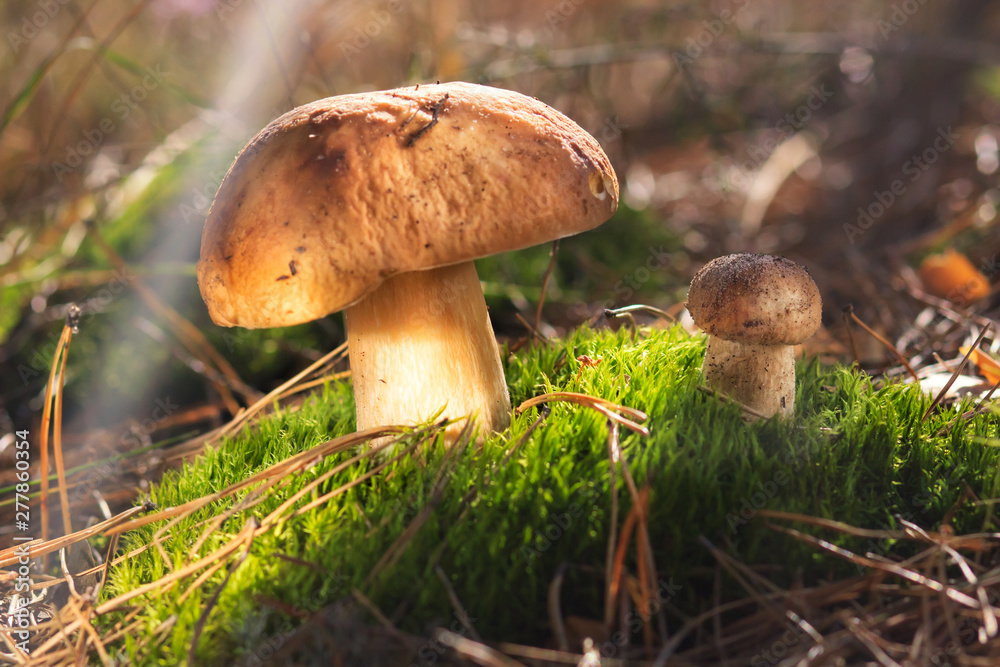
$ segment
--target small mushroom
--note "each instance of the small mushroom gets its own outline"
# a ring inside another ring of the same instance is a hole
[[[695,323],[709,335],[703,369],[708,386],[769,417],[778,414],[786,416],[794,412],[795,386],[794,346],[812,336],[820,325],[822,305],[818,288],[804,268],[785,258],[759,254],[734,254],[712,260],[695,275],[690,286],[687,307]]]
[[[220,187],[205,226],[197,271],[200,291],[216,324],[256,328],[297,325],[345,309],[359,428],[420,422],[440,412],[452,420],[477,413],[482,428],[501,431],[510,424],[510,401],[497,346],[473,259],[551,241],[598,226],[615,213],[619,186],[608,159],[596,141],[569,118],[533,98],[509,91],[466,83],[449,83],[326,98],[290,111],[268,125],[241,151]]]

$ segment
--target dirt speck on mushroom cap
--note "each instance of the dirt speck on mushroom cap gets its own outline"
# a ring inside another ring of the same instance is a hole
[[[802,342],[815,332],[821,322],[822,304],[818,289],[805,268],[785,258],[760,254],[741,253],[716,258],[704,266],[692,280],[688,298],[688,308],[696,324],[711,335],[738,342],[765,345],[792,345]]]

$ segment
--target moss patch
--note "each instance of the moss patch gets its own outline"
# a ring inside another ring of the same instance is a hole
[[[738,409],[698,391],[704,340],[675,329],[638,333],[579,330],[569,339],[514,355],[505,363],[513,403],[553,390],[580,391],[648,412],[649,438],[623,430],[621,448],[639,487],[649,486],[651,541],[659,574],[676,608],[691,614],[711,605],[714,559],[698,541],[700,534],[745,562],[773,564],[776,572],[801,572],[805,581],[856,573],[852,565],[821,554],[768,527],[754,515],[759,508],[804,513],[873,528],[896,527],[897,515],[923,526],[936,526],[968,484],[981,498],[998,493],[998,420],[989,414],[952,428],[960,405],[919,421],[931,400],[914,387],[895,385],[874,392],[867,378],[848,369],[800,366],[795,420],[745,424]],[[595,619],[602,617],[605,557],[610,519],[610,480],[606,420],[593,410],[570,404],[552,404],[551,412],[505,464],[504,455],[540,415],[534,408],[515,418],[512,428],[450,461],[441,443],[424,447],[332,501],[255,538],[247,558],[226,583],[204,625],[197,650],[199,664],[229,664],[301,622],[293,612],[315,611],[359,590],[402,629],[418,634],[455,623],[455,612],[434,566],[441,568],[484,639],[543,643],[548,637],[546,591],[560,563],[570,563],[562,590],[563,613]],[[203,496],[302,450],[355,429],[351,386],[333,383],[295,412],[282,412],[165,477],[151,497],[162,508]],[[187,658],[196,625],[226,574],[224,567],[195,589],[188,578],[173,588],[137,599],[144,625],[120,647],[136,663],[173,663]],[[272,492],[263,503],[233,516],[199,548],[203,556],[228,541],[253,517],[262,518],[307,483],[352,456],[347,452],[328,457]],[[150,549],[112,569],[103,597],[110,598],[169,573],[158,550]],[[173,569],[193,560],[189,552],[202,529],[198,523],[221,513],[235,500],[216,502],[179,524],[162,544]],[[432,503],[434,509],[397,560],[371,577],[373,568],[409,524]],[[319,487],[322,494],[363,475],[385,461],[372,458],[346,468]],[[989,519],[980,507],[962,509],[951,521],[957,531],[979,531]],[[841,536],[838,545],[886,554],[896,546]],[[121,546],[130,550],[149,543],[157,525],[128,533]],[[631,503],[619,474],[620,528]],[[165,621],[173,624],[160,643],[149,639]],[[597,366],[580,368],[579,355],[601,360]],[[443,492],[435,500],[432,489],[443,478]],[[100,618],[108,628],[121,614]],[[635,571],[634,545],[626,562]],[[724,595],[741,596],[734,583]]]

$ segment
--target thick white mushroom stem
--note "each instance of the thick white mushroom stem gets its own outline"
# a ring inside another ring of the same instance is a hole
[[[726,340],[715,336],[709,336],[703,369],[708,386],[768,417],[776,415],[789,416],[794,412],[795,388],[794,346],[748,344]]]
[[[396,275],[385,280],[376,290],[345,311],[352,373],[357,407],[357,426],[359,430],[393,424],[414,424],[428,419],[444,408],[442,417],[454,420],[475,414],[480,433],[503,430],[510,425],[510,401],[496,342],[474,263],[468,262],[451,266]],[[466,424],[464,420],[448,429],[447,436],[453,439]]]

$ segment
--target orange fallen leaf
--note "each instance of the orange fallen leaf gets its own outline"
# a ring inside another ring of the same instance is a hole
[[[988,354],[976,348],[970,356],[970,361],[978,367],[981,373],[987,381],[994,384],[1000,381],[1000,361],[998,361]],[[969,353],[969,347],[960,347],[959,350],[964,355]]]
[[[925,258],[919,268],[919,275],[927,292],[949,301],[958,307],[964,307],[987,296],[990,292],[989,280],[964,255],[950,248],[943,253],[931,255]]]

